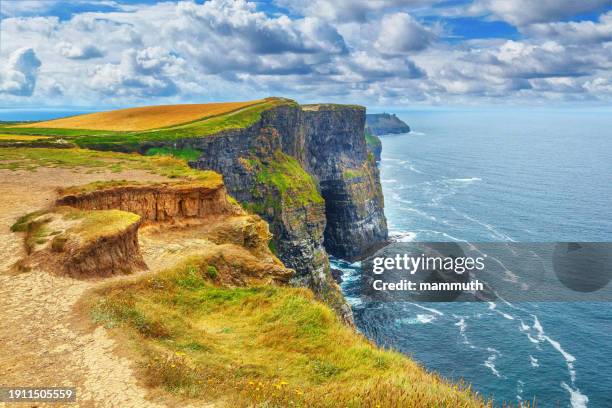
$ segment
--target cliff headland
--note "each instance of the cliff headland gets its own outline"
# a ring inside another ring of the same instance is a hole
[[[351,310],[330,273],[329,255],[352,260],[364,257],[387,241],[387,230],[382,192],[374,154],[367,149],[365,107],[327,104],[301,105],[282,97],[248,102],[138,108],[35,123],[1,124],[0,150],[1,194],[7,198],[1,219],[5,227],[3,249],[7,254],[0,277],[3,289],[0,305],[7,315],[0,340],[11,345],[0,356],[12,383],[28,378],[59,379],[76,385],[85,406],[190,406],[205,401],[216,406],[370,407],[375,406],[483,406],[486,402],[466,388],[445,382],[398,353],[381,350],[353,330]],[[25,365],[13,357],[26,355],[47,363]],[[9,329],[25,319],[30,323],[27,329]],[[128,390],[108,400],[106,396],[116,388]],[[124,358],[113,357],[110,349],[117,349]],[[35,186],[32,192],[22,186],[25,181]]]

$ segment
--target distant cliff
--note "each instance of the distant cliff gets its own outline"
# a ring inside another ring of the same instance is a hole
[[[410,127],[394,114],[384,113],[379,114],[366,114],[366,125],[370,130],[373,135],[378,136],[388,134],[393,134],[406,133],[410,132]]]

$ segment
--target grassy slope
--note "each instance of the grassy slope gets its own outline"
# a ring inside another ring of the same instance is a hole
[[[124,170],[142,170],[172,178],[191,180],[205,183],[212,188],[222,185],[222,177],[217,173],[210,171],[201,171],[192,169],[183,161],[176,158],[155,156],[151,157],[134,154],[111,152],[105,152],[82,149],[23,148],[0,148],[0,169],[21,170],[35,170],[40,167],[79,168],[91,172],[109,171],[114,172],[120,172]]]
[[[218,406],[299,407],[479,407],[485,404],[469,391],[445,382],[435,375],[428,373],[411,360],[395,352],[381,350],[339,322],[331,309],[314,300],[311,292],[304,289],[277,287],[226,288],[215,285],[215,275],[210,273],[211,266],[192,258],[184,264],[156,275],[108,286],[100,290],[90,300],[93,320],[110,328],[121,338],[132,339],[128,343],[141,361],[140,373],[150,386],[160,387],[181,398],[197,398],[216,402]]]

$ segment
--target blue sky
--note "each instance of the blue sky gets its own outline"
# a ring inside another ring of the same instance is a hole
[[[612,0],[446,0],[276,0],[262,1],[230,0],[190,1],[115,0],[1,0],[0,99],[5,107],[97,107],[251,99],[271,95],[287,96],[303,102],[324,101],[358,103],[373,106],[609,106],[612,99]]]

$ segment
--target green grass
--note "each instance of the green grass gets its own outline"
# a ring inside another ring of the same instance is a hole
[[[149,157],[136,154],[96,151],[85,149],[20,148],[0,148],[0,169],[21,170],[35,170],[41,167],[53,167],[58,168],[81,169],[92,172],[112,171],[116,173],[129,170],[141,170],[170,178],[194,181],[205,183],[211,187],[222,185],[222,177],[217,173],[210,171],[203,171],[190,168],[185,161],[165,156],[155,156]]]
[[[437,376],[427,372],[410,359],[396,352],[382,350],[340,322],[332,310],[314,299],[312,293],[305,289],[266,286],[229,288],[216,286],[205,265],[191,260],[182,265],[155,275],[109,285],[99,290],[89,301],[93,321],[110,329],[123,338],[140,363],[140,373],[149,386],[163,389],[180,398],[191,398],[209,401],[220,407],[457,407],[482,407],[484,402],[465,387],[449,383]]]
[[[368,127],[366,127],[365,130],[365,137],[367,145],[373,150],[382,146],[382,144],[381,140],[377,136],[373,135]]]
[[[5,125],[0,126],[0,132],[7,134],[54,136],[72,141],[82,148],[91,148],[103,150],[138,151],[141,145],[148,142],[176,141],[180,139],[204,137],[224,131],[245,128],[259,121],[263,112],[275,107],[285,105],[298,105],[293,101],[282,98],[269,98],[264,102],[231,112],[171,127],[145,131],[123,132],[92,130],[72,129],[16,128]]]
[[[346,168],[344,169],[343,170],[343,177],[346,179],[353,179],[361,177],[363,177],[365,174],[364,170],[360,169],[350,168]]]
[[[62,250],[67,241],[74,241],[81,245],[101,238],[113,236],[117,233],[126,229],[140,220],[140,216],[132,213],[118,210],[100,210],[84,211],[69,207],[56,207],[50,210],[38,211],[21,217],[10,227],[13,232],[26,232],[25,242],[28,253],[37,246],[45,244],[51,240],[52,250]]]
[[[310,174],[304,170],[296,159],[278,150],[274,152],[273,158],[265,162],[257,158],[251,158],[247,159],[248,165],[255,174],[255,178],[258,183],[269,186],[274,186],[284,200],[289,204],[311,205],[309,204],[322,204],[324,201],[317,189],[316,183]]]
[[[146,151],[145,155],[150,156],[160,155],[161,156],[168,156],[187,161],[192,161],[196,160],[201,156],[202,152],[196,149],[190,148],[183,148],[181,149],[165,147],[160,147],[156,148],[151,148]]]

